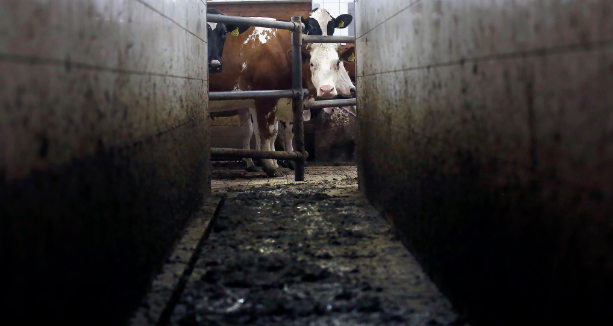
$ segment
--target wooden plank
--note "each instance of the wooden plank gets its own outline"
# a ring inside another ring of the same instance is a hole
[[[249,3],[214,3],[208,3],[208,7],[211,8],[217,9],[229,16],[253,17],[266,17],[289,20],[293,16],[298,16],[307,17],[312,7],[311,1],[305,2],[271,2]]]

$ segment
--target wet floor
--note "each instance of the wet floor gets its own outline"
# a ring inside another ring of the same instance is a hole
[[[383,218],[367,203],[358,191],[356,167],[312,167],[307,169],[307,183],[294,183],[287,180],[262,178],[259,174],[244,173],[240,170],[225,167],[213,173],[213,190],[227,197],[185,288],[170,318],[171,325],[464,325],[452,310],[449,302],[426,277],[413,257],[392,234]]]

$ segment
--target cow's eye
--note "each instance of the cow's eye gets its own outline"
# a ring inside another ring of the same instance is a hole
[[[309,65],[312,67],[314,67],[314,64],[312,63]]]
[[[224,34],[223,33],[221,38],[224,40],[228,37]]]

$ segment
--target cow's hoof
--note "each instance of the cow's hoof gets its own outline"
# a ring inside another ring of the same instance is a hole
[[[268,177],[273,178],[283,177],[286,175],[280,171],[276,169],[264,169],[264,171]]]
[[[259,167],[255,166],[251,166],[244,169],[248,172],[262,172],[262,169]]]

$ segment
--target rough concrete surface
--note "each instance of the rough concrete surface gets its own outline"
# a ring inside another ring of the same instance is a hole
[[[610,221],[613,211],[613,144],[611,131],[613,124],[613,2],[608,0],[528,1],[465,0],[461,1],[426,0],[361,0],[356,2],[357,40],[357,80],[359,113],[359,153],[360,189],[397,229],[400,235],[444,293],[478,325],[540,325],[561,323],[594,324],[613,319],[613,226]]]
[[[302,183],[277,181],[246,184],[239,178],[228,179],[229,172],[243,173],[226,167],[214,173],[213,184],[226,184],[223,190],[227,197],[210,236],[206,241],[187,285],[171,317],[171,325],[465,325],[452,310],[449,302],[423,272],[417,262],[389,230],[388,225],[366,201],[357,188],[356,167],[307,167],[307,182]]]

